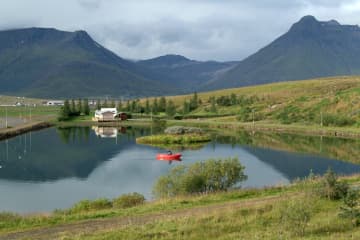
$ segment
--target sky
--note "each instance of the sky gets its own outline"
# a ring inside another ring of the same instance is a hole
[[[66,31],[85,30],[92,36],[94,40],[111,50],[123,58],[138,60],[151,58],[167,54],[179,54],[195,60],[211,60],[224,61],[241,60],[254,53],[281,35],[288,31],[292,24],[296,22],[303,16],[312,15],[321,21],[335,19],[342,24],[360,24],[360,0],[196,0],[0,0],[0,30],[29,27],[51,27]]]

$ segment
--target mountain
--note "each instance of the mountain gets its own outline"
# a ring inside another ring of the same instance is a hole
[[[162,95],[166,93],[173,93],[177,90],[172,86],[167,86],[156,81],[147,79],[143,74],[148,74],[146,70],[141,69],[134,63],[119,57],[96,42],[84,31],[67,32],[49,28],[28,28],[22,29],[0,31],[0,94],[6,94],[50,98],[85,97],[95,96],[134,97],[141,96]]]
[[[156,79],[162,83],[166,84],[170,84],[175,87],[180,89],[184,92],[191,92],[201,90],[202,86],[206,84],[209,80],[214,79],[223,72],[228,70],[238,62],[227,62],[205,61],[199,61],[191,60],[180,55],[174,55],[170,54],[151,59],[138,61],[137,64],[142,67],[148,69],[146,76],[153,79]],[[151,70],[152,75],[148,74]]]
[[[341,25],[336,20],[324,21],[319,21],[312,16],[305,16],[291,27],[289,31],[259,51],[240,62],[233,68],[226,72],[217,79],[211,81],[206,85],[205,89],[217,89],[259,84],[282,81],[341,75],[355,75],[360,74],[360,28],[356,25]]]

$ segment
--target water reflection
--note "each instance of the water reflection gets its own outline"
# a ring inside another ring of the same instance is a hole
[[[198,149],[182,150],[183,162],[170,162],[158,161],[154,158],[158,152],[164,152],[161,148],[142,145],[136,145],[135,137],[150,134],[155,129],[133,128],[84,128],[53,128],[25,134],[11,139],[0,142],[0,200],[1,204],[0,210],[8,210],[21,212],[42,211],[68,207],[76,201],[101,197],[115,197],[121,194],[135,191],[144,194],[147,198],[151,198],[151,188],[158,177],[164,174],[175,165],[182,164],[188,164],[201,160],[212,158],[237,156],[246,167],[245,172],[249,177],[244,186],[256,187],[281,183],[287,183],[295,178],[307,176],[311,169],[316,173],[323,173],[330,165],[337,173],[348,174],[360,172],[360,165],[337,160],[344,159],[356,162],[358,160],[351,154],[359,155],[360,144],[358,140],[298,136],[283,134],[272,134],[237,132],[214,134],[213,139],[210,143]]]

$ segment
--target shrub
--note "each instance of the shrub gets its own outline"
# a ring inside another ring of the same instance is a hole
[[[181,165],[173,168],[168,174],[159,178],[155,184],[153,191],[154,195],[158,197],[173,196],[184,194],[200,193],[204,193],[218,191],[225,191],[239,182],[243,181],[248,178],[244,173],[244,166],[242,166],[238,158],[230,158],[226,159],[211,159],[201,162],[197,162],[188,166]]]
[[[183,134],[203,134],[204,132],[201,128],[193,127],[176,126],[172,126],[165,129],[164,132],[166,134],[178,134],[176,135]]]
[[[311,218],[314,212],[314,203],[311,198],[307,197],[291,200],[287,200],[281,203],[279,210],[279,222],[281,227],[297,236],[304,236],[307,225]]]
[[[251,115],[251,111],[250,107],[245,106],[247,107],[242,107],[240,110],[239,115],[237,117],[238,120],[244,122],[250,121],[252,119]]]
[[[323,117],[323,125],[326,126],[344,126],[351,125],[355,123],[355,120],[352,119],[348,117],[335,115],[329,114],[324,114]]]
[[[83,200],[77,203],[72,207],[69,210],[70,213],[74,213],[83,212],[94,210],[98,210],[110,208],[112,207],[112,205],[111,201],[105,198],[102,198],[91,201],[92,200]]]
[[[141,194],[134,192],[135,193],[125,194],[124,194],[117,198],[113,200],[113,207],[118,208],[127,208],[143,204],[145,203],[145,197]]]
[[[340,212],[339,216],[343,218],[346,218],[351,220],[353,226],[359,226],[360,222],[360,218],[359,199],[359,192],[355,190],[349,190],[343,200],[343,206],[340,207],[341,212]]]
[[[112,207],[112,203],[109,199],[103,198],[99,198],[101,199],[95,199],[97,200],[90,201],[90,210],[98,210],[110,208]]]
[[[349,185],[347,183],[338,181],[336,173],[330,168],[329,168],[322,179],[321,179],[320,183],[318,187],[318,191],[317,191],[320,197],[322,197],[326,198],[330,200],[337,200],[342,198],[345,197],[349,189]]]

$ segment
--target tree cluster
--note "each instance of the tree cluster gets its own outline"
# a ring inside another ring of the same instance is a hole
[[[73,100],[75,99],[69,100],[68,99],[64,101],[64,105],[61,107],[60,112],[58,118],[59,121],[64,121],[68,120],[72,117],[83,115],[89,115],[90,113],[90,109],[88,101],[88,99],[78,99],[77,101]]]
[[[118,104],[118,111],[123,111],[131,113],[152,114],[156,115],[160,113],[164,113],[168,116],[173,117],[176,113],[176,107],[173,101],[172,100],[168,100],[164,97],[159,98],[161,99],[155,98],[150,103],[149,99],[146,99],[145,103],[140,102],[140,99],[130,100],[127,101],[125,106],[124,107],[120,101]]]

